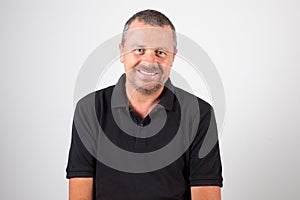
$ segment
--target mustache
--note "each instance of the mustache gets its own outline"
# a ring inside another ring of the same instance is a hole
[[[162,73],[162,69],[159,65],[155,64],[157,65],[148,65],[144,64],[140,64],[136,66],[135,69],[137,70],[141,70],[151,73]]]

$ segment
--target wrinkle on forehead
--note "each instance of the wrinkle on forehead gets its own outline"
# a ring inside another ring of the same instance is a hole
[[[148,28],[150,27],[146,28],[143,28],[129,29],[125,34],[124,50],[127,52],[133,50],[134,48],[141,47],[155,49],[161,49],[165,50],[169,52],[174,52],[174,45],[173,30],[160,27],[154,27]]]

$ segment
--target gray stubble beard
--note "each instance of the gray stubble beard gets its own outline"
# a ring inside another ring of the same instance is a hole
[[[161,82],[154,85],[153,87],[149,88],[145,88],[138,84],[137,81],[133,80],[129,78],[128,79],[129,81],[137,91],[143,93],[141,94],[150,95],[153,93],[157,91],[162,87],[164,86],[164,83]]]
[[[157,91],[162,87],[163,87],[167,79],[167,78],[164,77],[164,74],[162,69],[159,69],[161,77],[160,78],[157,82],[154,82],[154,86],[150,88],[145,88],[141,85],[139,84],[137,78],[136,80],[135,75],[131,75],[129,74],[133,72],[132,71],[128,73],[128,78],[127,78],[132,85],[137,91],[143,93],[141,94],[150,95],[153,93]],[[139,73],[135,67],[134,69],[134,73]],[[149,83],[151,83],[150,81]],[[127,74],[126,75],[127,77]]]

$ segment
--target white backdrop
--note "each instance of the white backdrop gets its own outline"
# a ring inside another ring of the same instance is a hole
[[[298,188],[300,162],[299,139],[300,129],[298,125],[300,108],[299,76],[300,28],[300,2],[295,0],[267,0],[193,1],[149,1],[145,0],[133,1],[87,1],[1,0],[0,5],[0,89],[1,93],[0,116],[1,124],[0,133],[0,199],[17,200],[21,199],[40,200],[67,199],[68,183],[64,176],[70,140],[70,134],[73,111],[73,94],[76,78],[83,63],[90,53],[103,42],[122,31],[123,25],[130,16],[140,10],[148,8],[156,9],[166,14],[174,24],[177,30],[197,42],[207,53],[216,65],[224,84],[226,99],[226,119],[221,138],[221,149],[223,164],[224,186],[221,193],[224,200],[263,200],[300,199]],[[111,78],[113,84],[118,76]]]

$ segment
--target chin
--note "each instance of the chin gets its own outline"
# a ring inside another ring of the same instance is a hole
[[[163,85],[158,84],[156,85],[149,87],[151,86],[142,86],[137,88],[138,91],[145,94],[151,94],[159,90],[162,86]]]

